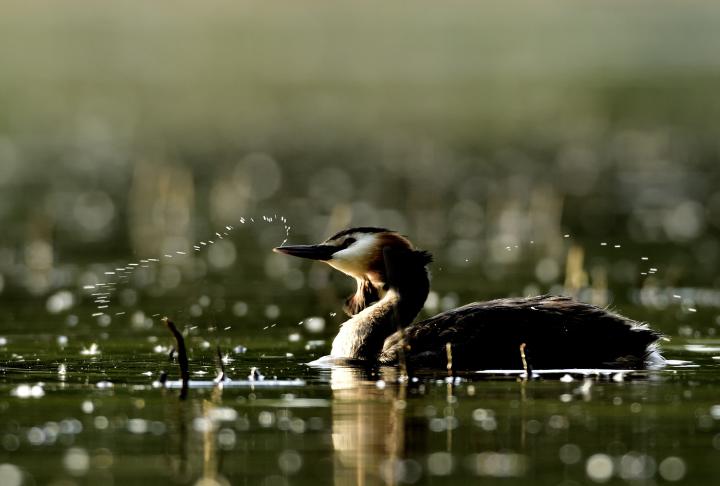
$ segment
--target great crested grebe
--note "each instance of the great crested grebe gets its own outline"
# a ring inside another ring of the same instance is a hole
[[[358,227],[339,232],[320,244],[278,247],[273,251],[298,257],[322,261],[357,280],[357,292],[346,300],[345,311],[351,317],[343,323],[333,342],[330,357],[384,364],[398,364],[404,359],[408,366],[423,368],[445,368],[451,355],[453,369],[514,369],[522,367],[527,353],[527,363],[537,369],[576,368],[627,368],[638,369],[660,365],[665,362],[655,348],[661,334],[638,322],[600,308],[565,297],[548,295],[524,298],[510,298],[471,303],[418,322],[413,321],[423,306],[429,292],[429,278],[426,266],[433,260],[431,254],[416,249],[406,237],[385,228]]]

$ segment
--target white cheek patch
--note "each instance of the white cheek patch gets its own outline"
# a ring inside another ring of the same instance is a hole
[[[373,253],[373,249],[376,244],[376,238],[372,235],[368,235],[358,240],[347,248],[334,253],[328,263],[335,268],[347,274],[354,276],[362,276],[367,270],[368,262]]]
[[[352,261],[365,259],[371,255],[373,247],[376,245],[376,238],[373,236],[367,236],[358,240],[348,247],[333,254],[332,260],[347,261]]]

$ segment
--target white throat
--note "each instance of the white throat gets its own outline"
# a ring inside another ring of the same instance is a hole
[[[356,347],[358,338],[362,338],[364,334],[362,328],[370,329],[383,315],[393,312],[394,305],[397,305],[398,297],[396,292],[389,290],[381,300],[368,307],[342,324],[333,342],[330,356],[337,358],[350,358],[354,357]],[[386,334],[391,335],[391,331]]]

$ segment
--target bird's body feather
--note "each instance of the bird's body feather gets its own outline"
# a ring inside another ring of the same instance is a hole
[[[409,365],[432,368],[445,367],[448,361],[446,344],[451,343],[452,365],[456,369],[522,368],[520,345],[524,344],[528,363],[535,368],[588,368],[609,367],[642,368],[657,358],[654,344],[661,335],[645,325],[598,307],[559,296],[539,296],[527,298],[511,298],[472,303],[412,324],[388,337],[378,359],[383,364],[397,364],[404,338],[406,345],[404,353]]]

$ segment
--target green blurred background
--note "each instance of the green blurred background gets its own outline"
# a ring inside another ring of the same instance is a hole
[[[572,486],[590,481],[611,484],[711,484],[716,481],[720,431],[718,388],[720,301],[720,3],[705,1],[466,1],[349,1],[0,1],[0,484],[333,484],[381,483],[457,484],[461,481]],[[399,384],[391,369],[369,377],[350,369],[317,370],[304,364],[325,354],[344,316],[340,309],[354,282],[326,266],[271,253],[279,243],[313,243],[351,225],[379,225],[399,230],[436,257],[424,316],[474,300],[548,292],[569,294],[647,322],[673,339],[661,346],[669,368],[632,381],[621,374],[592,380],[505,380],[435,381],[446,372]],[[168,357],[172,339],[158,319],[170,315],[187,338],[193,382],[214,377],[219,352],[233,380],[243,380],[256,367],[272,385],[273,377],[308,380],[303,387],[191,389],[189,401],[177,403],[173,391],[150,388],[163,369],[178,376]]]
[[[573,293],[600,304],[641,305],[648,311],[640,314],[671,334],[713,335],[717,316],[720,213],[719,138],[720,116],[720,6],[711,2],[225,2],[5,2],[0,17],[0,293],[5,325],[29,328],[23,309],[40,298],[57,318],[94,326],[84,286],[104,281],[104,272],[124,263],[193,247],[227,225],[238,226],[239,217],[284,216],[291,227],[290,243],[313,242],[351,225],[379,225],[399,230],[436,255],[433,296],[428,313],[467,300],[546,291]],[[297,318],[336,311],[351,283],[323,268],[269,253],[285,236],[283,225],[262,223],[237,230],[215,250],[156,265],[129,283],[113,305],[128,308],[155,306],[162,314],[195,305],[194,318],[223,315],[251,317],[248,330],[274,323],[293,325]],[[218,305],[200,311],[194,301],[205,295]],[[681,293],[683,305],[675,305],[672,296]]]

